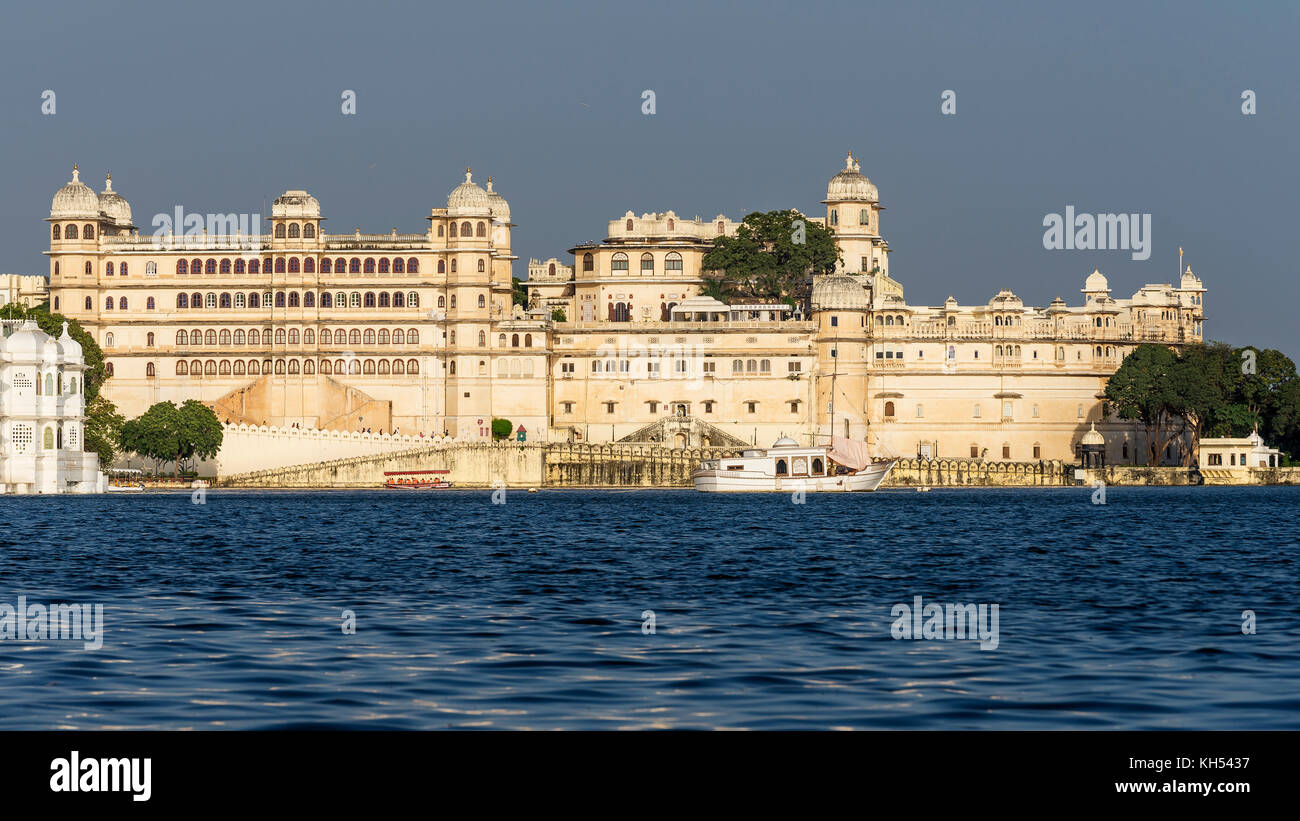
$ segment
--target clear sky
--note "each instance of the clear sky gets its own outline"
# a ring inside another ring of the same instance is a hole
[[[1300,353],[1294,326],[1300,298],[1294,201],[1300,183],[1294,143],[1300,133],[1300,4],[1287,3],[844,3],[790,2],[348,3],[323,0],[311,3],[6,3],[0,18],[0,272],[45,273],[49,200],[79,162],[83,180],[100,190],[108,169],[144,234],[156,212],[263,212],[282,190],[304,187],[320,199],[329,231],[419,231],[471,164],[480,183],[489,175],[512,206],[517,277],[530,257],[568,259],[567,247],[603,237],[607,222],[629,210],[740,218],[748,211],[793,207],[819,215],[826,184],[851,149],[881,193],[892,271],[913,303],[982,302],[1007,287],[1035,306],[1059,295],[1078,305],[1084,277],[1098,266],[1118,298],[1146,282],[1177,282],[1178,248],[1206,285],[1206,337]],[[1151,213],[1153,253],[1143,262],[1124,251],[1045,250],[1043,218],[1071,205],[1080,213]],[[356,116],[340,113],[343,90],[357,92]],[[941,93],[956,91],[956,115],[941,115]],[[55,91],[56,114],[42,115],[42,91]],[[1243,115],[1241,94],[1255,91],[1257,114]],[[656,114],[641,114],[645,89],[656,92]]]

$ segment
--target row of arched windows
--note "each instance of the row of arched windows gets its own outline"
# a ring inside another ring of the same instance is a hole
[[[176,271],[177,275],[211,274],[232,274],[237,275],[271,273],[316,273],[316,260],[312,257],[301,259],[295,257],[277,258],[267,257],[263,260],[238,258],[208,259],[177,260]],[[419,260],[413,257],[407,259],[397,258],[339,258],[332,260],[326,257],[320,261],[320,273],[411,274],[419,273]],[[439,273],[445,272],[440,261]]]
[[[448,224],[448,232],[450,237],[457,237],[458,235],[464,237],[486,237],[486,222],[480,221],[475,225],[468,221],[460,223],[458,233],[458,227],[456,222],[453,221]],[[444,231],[442,225],[438,225],[437,232],[438,237],[444,236]]]
[[[177,293],[175,306],[179,309],[191,309],[294,308],[317,308],[318,297],[315,292],[280,291],[276,292],[248,293]],[[319,296],[319,308],[418,308],[420,303],[419,293],[413,292],[350,292],[322,292]]]
[[[74,223],[67,224],[61,228],[57,223],[52,226],[52,240],[69,239],[78,239],[79,231],[78,226]],[[81,237],[85,239],[94,239],[95,235],[95,228],[93,224],[86,224],[80,231]]]
[[[317,337],[315,329],[307,328],[300,332],[298,328],[262,329],[252,328],[247,331],[240,329],[177,330],[176,345],[181,346],[191,345],[224,346],[230,345],[295,344],[316,344]],[[319,345],[419,345],[419,333],[417,329],[355,329],[333,329],[326,328],[319,331]],[[110,333],[106,344],[112,344]]]
[[[316,236],[316,230],[313,223],[305,223],[300,227],[298,223],[292,223],[287,225],[283,223],[278,223],[273,231],[276,238],[286,238],[286,233],[288,238],[300,238],[298,237],[313,238]]]
[[[875,318],[875,324],[878,326],[896,326],[906,325],[904,315],[881,315],[877,314]]]
[[[622,252],[616,252],[611,259],[611,268],[615,275],[626,275],[629,270],[629,258],[627,254]],[[683,268],[681,255],[677,252],[669,252],[666,256],[664,262],[664,271],[670,275],[674,273],[680,274]],[[649,276],[654,274],[656,269],[654,256],[648,252],[641,255],[639,269],[641,276]],[[585,254],[583,260],[583,271],[593,270],[591,258],[591,254]]]
[[[177,360],[175,367],[175,375],[192,377],[217,376],[236,376],[270,374],[309,375],[320,374],[359,375],[396,375],[419,374],[419,361],[415,359],[353,359],[321,359],[318,365],[316,360],[280,359],[246,360]],[[147,363],[146,375],[150,377],[156,376],[154,363]]]

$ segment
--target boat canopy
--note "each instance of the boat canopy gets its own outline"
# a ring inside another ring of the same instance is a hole
[[[839,464],[854,470],[861,470],[871,464],[871,459],[868,445],[863,442],[836,436],[832,436],[832,446],[829,455],[832,460]]]

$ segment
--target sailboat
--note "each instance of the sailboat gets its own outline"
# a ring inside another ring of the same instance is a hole
[[[770,449],[746,449],[741,456],[703,461],[692,475],[695,490],[713,492],[875,491],[899,460],[872,461],[867,452],[867,444],[833,435],[831,447],[817,446],[804,447],[788,437],[779,438]]]

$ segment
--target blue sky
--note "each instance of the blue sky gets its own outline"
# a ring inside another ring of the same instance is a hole
[[[851,148],[881,193],[893,272],[912,303],[985,302],[1000,288],[1013,288],[1028,304],[1044,305],[1058,294],[1077,305],[1084,277],[1099,266],[1120,298],[1147,282],[1176,282],[1179,245],[1206,286],[1207,337],[1300,353],[1292,323],[1299,300],[1294,199],[1300,183],[1292,142],[1300,131],[1297,4],[1125,3],[490,3],[309,3],[6,4],[0,16],[0,272],[44,273],[48,201],[76,163],[97,191],[109,169],[143,229],[158,212],[260,212],[285,188],[306,188],[320,199],[331,231],[420,231],[470,164],[480,182],[490,175],[512,205],[519,276],[530,257],[560,256],[575,243],[602,237],[607,222],[629,209],[705,216],[792,207],[818,215],[826,184]],[[1044,250],[1043,217],[1072,205],[1081,213],[1151,213],[1152,255],[1142,262],[1121,251]],[[344,88],[357,92],[357,116],[339,113]],[[957,114],[939,113],[944,89],[957,92]],[[41,115],[41,94],[56,91],[56,115]],[[1256,92],[1257,114],[1241,114],[1244,89]],[[644,89],[657,93],[654,116],[640,113]]]

